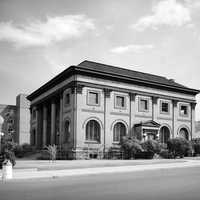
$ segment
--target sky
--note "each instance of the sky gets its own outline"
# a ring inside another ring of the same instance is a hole
[[[29,94],[45,83],[63,70],[71,65],[75,65],[85,60],[89,60],[122,67],[138,71],[164,76],[191,88],[200,89],[200,0],[89,0],[0,0],[0,89],[1,93],[0,100],[0,104],[15,104],[15,98],[20,93],[24,93]],[[200,95],[197,95],[196,119],[200,121]]]

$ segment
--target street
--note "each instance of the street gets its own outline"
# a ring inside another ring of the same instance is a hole
[[[138,172],[111,174],[107,174],[67,177],[62,178],[44,179],[27,180],[0,182],[0,200],[46,200],[44,199],[51,200],[61,199],[70,200],[110,200],[119,200],[124,199],[141,200],[145,199],[152,200],[173,200],[200,200],[200,167],[189,167],[191,168],[173,169],[163,169],[159,170]]]

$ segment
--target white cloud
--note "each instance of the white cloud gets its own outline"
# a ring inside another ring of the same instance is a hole
[[[39,21],[35,21],[30,23],[26,25],[16,25],[11,22],[0,22],[0,40],[14,43],[14,45],[18,47],[37,46],[46,46],[54,42],[65,40],[76,37],[79,37],[87,31],[95,29],[95,26],[92,20],[88,18],[84,15],[64,15],[66,16],[51,17],[47,17],[46,22]]]
[[[182,26],[191,22],[191,16],[190,9],[183,3],[178,2],[175,0],[164,0],[159,2],[153,6],[152,11],[153,13],[154,14],[145,16],[139,19],[137,23],[132,25],[132,29],[133,28],[138,31],[142,31],[147,28],[151,28],[156,29],[161,25],[178,26]]]
[[[146,50],[150,50],[154,48],[154,46],[150,44],[141,45],[131,44],[133,45],[122,46],[116,47],[110,50],[110,52],[118,54],[122,54],[131,52],[136,53],[141,53],[145,51]]]

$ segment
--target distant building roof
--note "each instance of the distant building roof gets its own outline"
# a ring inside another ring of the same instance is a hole
[[[131,83],[133,84],[144,85],[151,87],[155,87],[161,89],[170,90],[178,92],[191,94],[195,95],[199,93],[199,90],[194,89],[190,88],[187,87],[175,82],[173,79],[167,79],[166,77],[154,75],[152,74],[135,71],[122,68],[108,65],[91,61],[85,60],[76,66],[72,66],[68,68],[59,74],[51,80],[38,89],[28,96],[28,99],[31,100],[64,80],[68,77],[74,74],[79,74],[97,77],[110,80],[114,80],[119,81]]]

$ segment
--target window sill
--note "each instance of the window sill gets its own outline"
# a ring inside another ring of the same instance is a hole
[[[149,112],[149,108],[148,110],[143,110],[139,109],[139,112],[143,112],[148,113]]]
[[[120,143],[120,142],[115,141],[117,142],[112,142],[112,144],[117,145],[121,144]]]
[[[84,142],[87,144],[100,144],[100,142],[96,141],[88,141],[88,140]]]

